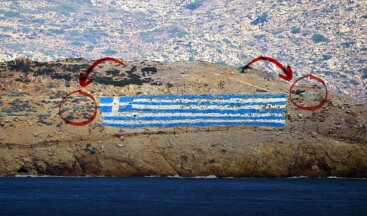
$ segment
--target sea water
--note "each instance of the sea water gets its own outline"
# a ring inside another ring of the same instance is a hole
[[[126,178],[94,177],[75,178],[71,177],[15,178],[2,177],[0,181],[0,215],[186,215],[321,215],[367,215],[367,180],[359,179],[322,179],[294,178],[266,179],[207,178]]]

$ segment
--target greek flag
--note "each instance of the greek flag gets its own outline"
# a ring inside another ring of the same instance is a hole
[[[201,127],[204,126],[254,126],[285,127],[285,113],[287,101],[287,94],[211,94],[209,95],[151,95],[112,97],[100,97],[100,107],[102,114],[103,126],[107,126],[125,128],[142,128],[157,127],[161,128],[168,127],[193,126]]]

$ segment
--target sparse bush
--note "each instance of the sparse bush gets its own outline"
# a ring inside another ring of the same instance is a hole
[[[71,81],[72,77],[70,74],[63,74],[55,73],[50,76],[54,79],[63,79],[67,81]]]
[[[66,118],[66,119],[71,120],[75,119],[75,118],[73,114],[69,114]]]
[[[88,69],[87,68],[91,65],[87,64],[76,64],[72,65],[63,65],[62,68],[67,71],[75,73],[76,72],[80,72],[82,70]]]
[[[3,94],[0,96],[13,97],[21,97],[27,95],[26,93],[22,92],[15,92],[13,93]]]
[[[115,69],[110,69],[105,72],[109,75],[118,76],[120,72],[119,70]]]
[[[26,73],[30,72],[31,70],[30,64],[30,60],[18,59],[16,59],[16,60],[9,63],[8,65],[10,70],[20,71]]]
[[[42,62],[34,61],[34,65],[37,67],[44,67],[42,66],[48,67],[48,63],[46,62]]]
[[[34,76],[45,75],[50,75],[56,72],[55,71],[55,70],[51,68],[39,68],[38,70],[34,72]]]
[[[126,72],[127,74],[127,79],[116,81],[118,80],[113,80],[113,78],[111,77],[98,77],[94,78],[94,81],[97,83],[108,85],[120,86],[120,87],[132,84],[138,85],[142,85],[144,83],[149,83],[150,81],[146,80],[142,80],[140,76],[136,74],[133,73],[136,72],[137,68],[136,67],[132,67],[131,70]]]
[[[141,69],[141,70],[143,74],[144,77],[146,74],[153,74],[157,73],[157,68],[155,67],[145,67]]]

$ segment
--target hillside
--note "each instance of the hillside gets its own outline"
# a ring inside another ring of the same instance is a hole
[[[145,176],[149,175],[168,176],[205,176],[209,175],[246,177],[313,176],[367,177],[367,109],[365,105],[354,104],[352,100],[341,96],[331,91],[324,107],[314,111],[300,110],[288,101],[286,111],[286,127],[281,129],[245,126],[235,127],[192,127],[125,129],[103,127],[99,108],[96,118],[90,125],[79,127],[65,123],[59,116],[59,106],[62,98],[67,94],[79,89],[92,94],[98,103],[100,96],[134,95],[185,94],[258,93],[289,93],[291,83],[284,82],[275,74],[252,70],[248,70],[241,74],[238,69],[205,62],[125,62],[125,67],[112,63],[104,63],[91,73],[95,81],[86,88],[81,88],[78,81],[80,72],[84,72],[93,63],[82,59],[68,59],[63,61],[47,62],[34,62],[27,59],[1,63],[0,68],[0,76],[2,80],[0,88],[0,175],[93,175],[116,176]],[[94,106],[84,97],[75,97],[68,107],[61,108],[63,115],[72,120],[89,119]],[[307,95],[295,94],[296,101],[304,104],[317,102],[317,97],[307,102]],[[306,92],[312,89],[321,94],[323,89],[313,86],[303,88]]]
[[[31,2],[16,0],[5,0],[0,2],[1,31],[0,35],[1,45],[0,61],[8,61],[20,57],[40,61],[54,61],[61,58],[82,56],[88,59],[98,59],[101,55],[139,61],[143,59],[174,62],[198,60],[236,66],[241,66],[259,56],[265,55],[277,59],[284,64],[291,65],[295,72],[304,75],[311,73],[320,76],[329,83],[329,87],[353,97],[363,103],[367,103],[367,21],[367,1],[363,0],[306,1],[293,0],[272,2],[251,0],[246,1],[218,0],[185,0],[181,1],[167,0],[136,1],[130,0],[86,0],[70,1],[67,6],[61,1],[54,0]],[[259,64],[270,71],[275,68],[271,65]]]

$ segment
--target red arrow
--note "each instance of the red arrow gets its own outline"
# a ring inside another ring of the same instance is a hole
[[[292,70],[290,66],[286,66],[288,67],[286,68],[280,63],[276,60],[270,57],[267,57],[261,56],[259,57],[254,59],[250,62],[243,68],[242,72],[246,69],[252,68],[250,66],[250,65],[256,62],[261,60],[265,60],[273,63],[279,67],[284,73],[286,75],[280,74],[279,73],[279,77],[287,81],[289,81],[293,79],[293,74]]]
[[[93,82],[93,79],[91,79],[87,80],[88,77],[91,71],[99,64],[106,61],[113,61],[119,63],[123,65],[125,65],[122,61],[110,57],[106,57],[97,60],[87,69],[86,73],[80,73],[79,82],[82,87],[86,87],[87,86],[92,82]]]

